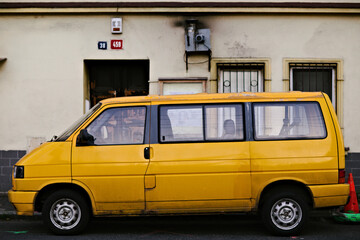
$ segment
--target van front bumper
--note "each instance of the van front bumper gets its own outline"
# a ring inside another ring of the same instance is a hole
[[[16,210],[18,215],[23,215],[30,216],[34,214],[34,202],[37,192],[27,191],[15,191],[11,190],[9,191],[8,192],[8,198],[10,202],[11,203],[12,203]]]
[[[341,206],[346,204],[348,200],[350,191],[349,184],[335,184],[331,185],[323,185],[309,186],[310,189],[313,195],[314,203],[314,208],[330,207],[335,206]]]

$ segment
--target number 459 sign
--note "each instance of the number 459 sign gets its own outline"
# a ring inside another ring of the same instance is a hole
[[[123,49],[123,40],[111,40],[111,49]]]

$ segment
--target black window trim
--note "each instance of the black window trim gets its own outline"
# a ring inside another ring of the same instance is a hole
[[[298,140],[317,140],[326,139],[328,136],[328,132],[325,120],[323,114],[322,109],[318,101],[284,101],[282,102],[253,102],[251,107],[252,117],[253,141],[277,141]],[[325,129],[325,136],[316,138],[314,137],[300,137],[302,138],[297,137],[277,138],[261,139],[257,139],[256,136],[255,115],[255,110],[254,112],[255,105],[261,105],[259,104],[266,105],[280,105],[285,103],[288,104],[304,104],[314,103],[318,105],[322,119],[323,125]]]
[[[246,118],[245,109],[246,102],[218,102],[216,103],[194,103],[188,104],[184,103],[176,104],[170,104],[158,105],[157,112],[157,139],[158,143],[163,144],[172,144],[193,143],[211,143],[220,142],[218,143],[227,142],[243,142],[248,141],[247,134],[247,122],[245,118]],[[172,107],[174,106],[201,106],[202,112],[203,134],[204,140],[198,141],[165,141],[165,142],[161,140],[160,128],[161,128],[160,112],[162,107]],[[241,105],[242,114],[243,114],[242,118],[243,128],[243,138],[241,139],[235,139],[223,140],[219,139],[213,140],[207,140],[206,137],[205,110],[205,106],[210,106],[213,105]]]

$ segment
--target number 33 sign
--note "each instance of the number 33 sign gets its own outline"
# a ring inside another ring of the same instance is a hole
[[[111,40],[111,49],[123,49],[123,40]]]

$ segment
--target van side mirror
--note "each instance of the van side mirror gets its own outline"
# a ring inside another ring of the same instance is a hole
[[[76,146],[90,146],[94,145],[95,138],[90,134],[88,132],[86,129],[82,129],[84,130],[81,130],[78,136],[77,135]]]

